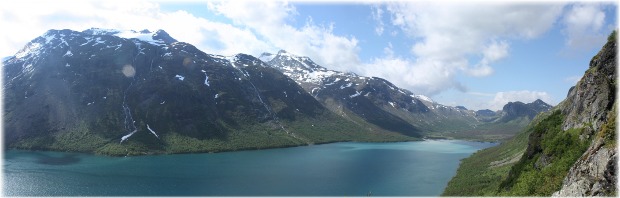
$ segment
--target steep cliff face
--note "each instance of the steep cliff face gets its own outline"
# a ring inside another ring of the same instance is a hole
[[[546,113],[538,114],[527,128],[513,138],[496,147],[483,150],[462,161],[457,174],[448,185],[443,195],[456,196],[559,196],[567,197],[586,196],[617,196],[617,172],[616,124],[617,114],[616,94],[617,84],[617,39],[615,31],[609,37],[607,42],[592,59],[588,69],[582,78],[569,92],[566,99]]]
[[[605,196],[616,195],[617,191],[616,186],[617,178],[616,174],[617,166],[617,152],[615,140],[616,136],[616,111],[615,100],[617,71],[616,72],[617,62],[617,40],[614,32],[610,37],[608,42],[598,54],[590,61],[590,68],[576,86],[572,88],[563,104],[563,113],[567,116],[563,124],[564,129],[580,127],[585,127],[585,132],[580,138],[585,139],[594,134],[592,142],[587,150],[571,168],[563,182],[562,189],[552,195],[557,196]]]
[[[604,129],[599,132],[600,134],[580,159],[573,165],[564,181],[561,189],[553,194],[553,196],[569,197],[578,196],[612,196],[617,194],[616,184],[617,182],[617,150],[615,144],[610,144],[610,139],[613,135],[615,128],[616,113],[612,111],[608,124],[603,125]]]
[[[616,64],[617,45],[613,38],[612,38],[590,62],[590,67],[575,87],[571,88],[565,100],[560,104],[562,112],[567,117],[563,123],[563,129],[578,128],[591,124],[594,131],[597,131],[606,120],[608,112],[610,111],[615,101],[616,83]]]
[[[558,196],[608,196],[616,194],[616,164],[617,153],[615,139],[615,105],[617,53],[617,40],[613,32],[607,42],[599,52],[590,62],[590,66],[576,86],[570,89],[566,99],[554,109],[552,114],[533,127],[533,131],[529,136],[528,146],[521,160],[513,166],[506,180],[501,183],[499,191],[501,195],[534,195],[547,196],[551,194]]]

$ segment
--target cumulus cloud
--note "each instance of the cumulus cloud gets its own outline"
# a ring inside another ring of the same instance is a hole
[[[538,99],[540,99],[549,104],[553,104],[551,95],[546,92],[536,91],[523,90],[521,91],[516,91],[500,92],[496,93],[493,99],[489,103],[489,108],[492,110],[500,110],[503,106],[509,102],[513,102],[518,101],[526,103],[532,102]]]
[[[591,3],[585,4],[575,4],[570,6],[562,21],[565,26],[564,32],[567,36],[566,41],[567,46],[573,49],[583,49],[588,50],[600,46],[604,43],[609,30],[604,28],[606,15],[605,14],[603,5],[598,3]]]
[[[447,65],[440,61],[421,59],[414,61],[405,58],[393,56],[393,51],[389,46],[384,49],[385,57],[371,59],[371,63],[361,64],[357,70],[363,75],[381,77],[389,80],[393,83],[400,86],[404,86],[417,94],[423,94],[431,96],[444,91],[446,87],[454,88],[460,91],[467,91],[466,87],[454,79],[456,72],[455,70],[461,67],[466,63],[460,62],[454,62],[446,63],[453,65]]]
[[[483,77],[493,74],[492,64],[503,59],[508,56],[510,46],[507,40],[516,38],[529,39],[536,38],[550,29],[562,12],[563,5],[555,4],[496,4],[490,3],[483,6],[476,4],[446,4],[427,2],[394,2],[385,4],[385,10],[390,16],[390,23],[416,42],[411,47],[411,53],[414,57],[406,58],[385,56],[373,59],[367,68],[362,69],[362,74],[379,76],[388,79],[417,93],[429,95],[437,94],[449,89],[466,90],[468,89],[455,79],[458,75],[463,74],[475,77]]]
[[[300,28],[293,27],[288,23],[297,12],[294,7],[286,2],[276,1],[260,2],[262,1],[221,1],[209,3],[209,8],[219,14],[231,19],[236,24],[242,27],[250,29],[271,46],[289,51],[296,54],[312,57],[315,62],[331,69],[348,71],[360,64],[358,54],[359,50],[358,41],[354,36],[340,36],[333,33],[334,24],[322,25],[318,25],[313,22],[312,18],[308,18],[304,26]]]
[[[0,35],[0,55],[5,56],[14,54],[30,40],[50,29],[64,29],[83,30],[93,27],[120,29],[132,29],[137,30],[148,29],[153,30],[164,29],[178,40],[194,44],[204,52],[228,55],[236,53],[259,53],[266,49],[270,49],[270,45],[262,41],[251,31],[228,24],[211,21],[193,15],[184,11],[167,12],[162,10],[157,3],[146,1],[119,1],[115,0],[105,1],[70,1],[66,0],[50,1],[31,1],[30,0],[5,2],[0,10],[0,27],[11,33]]]

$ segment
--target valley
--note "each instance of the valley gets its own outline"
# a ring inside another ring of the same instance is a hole
[[[330,70],[315,63],[308,57],[295,55],[282,50],[275,54],[265,53],[259,57],[243,54],[228,56],[208,54],[187,43],[177,41],[164,31],[127,31],[93,28],[81,32],[70,30],[51,30],[33,40],[15,55],[4,60],[3,111],[5,149],[17,149],[74,152],[113,156],[128,156],[191,153],[207,153],[316,145],[337,142],[423,142],[463,140],[501,142],[498,146],[481,150],[463,160],[456,174],[448,184],[442,195],[454,196],[595,195],[615,194],[615,139],[616,41],[614,32],[603,49],[593,58],[583,78],[569,92],[567,99],[554,107],[539,99],[530,103],[510,102],[500,110],[470,110],[465,107],[442,105],[427,97],[396,86],[383,78],[361,76],[354,73]]]
[[[385,79],[329,70],[313,62],[310,58],[294,55],[282,50],[276,54],[265,53],[259,58],[244,54],[229,56],[208,54],[187,43],[179,42],[164,31],[125,31],[92,28],[81,32],[70,30],[52,30],[33,40],[15,55],[4,61],[5,75],[4,94],[5,147],[9,148],[85,152],[117,156],[174,153],[213,152],[297,146],[347,141],[374,142],[415,141],[427,137],[489,141],[502,141],[512,136],[539,112],[547,111],[551,106],[540,100],[527,104],[519,102],[509,104],[502,110],[485,114],[464,108],[441,105],[425,96],[397,87]]]
[[[2,196],[312,196],[351,197],[371,196],[526,197],[618,197],[618,72],[618,1],[479,2],[459,1],[348,1],[344,2],[270,1],[56,1],[5,1],[0,8],[0,61],[2,140]]]

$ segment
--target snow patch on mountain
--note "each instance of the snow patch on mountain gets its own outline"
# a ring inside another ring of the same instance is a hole
[[[351,87],[353,83],[349,82],[351,83],[349,83],[345,85],[340,86],[340,89],[345,89],[343,88]]]
[[[421,100],[423,100],[431,103],[435,103],[432,99],[424,95],[414,95],[416,94],[410,96]]]
[[[121,139],[120,143],[124,142],[126,140],[130,137],[137,132],[137,129],[135,130],[130,133],[126,135],[121,137]]]
[[[110,35],[128,39],[136,39],[155,45],[159,46],[161,45],[165,45],[164,41],[160,40],[156,40],[152,37],[156,35],[153,33],[147,30],[138,31],[132,30],[124,30],[108,29],[96,28],[92,28],[87,31],[92,31],[92,35]]]
[[[185,77],[180,75],[176,75],[175,78],[177,78],[179,80],[183,81]]]
[[[159,139],[159,137],[153,129],[152,130],[148,124],[147,125],[147,129],[155,136],[157,136],[155,137]]]
[[[26,47],[21,50],[16,54],[15,55],[16,58],[19,59],[23,58],[28,55],[37,56],[40,54],[41,46],[41,44],[36,42],[32,42],[34,43],[29,43]]]
[[[62,56],[66,56],[69,57],[73,56],[73,53],[69,50]]]
[[[348,96],[351,98],[353,98],[361,95],[361,92],[357,91],[356,92],[356,93],[352,95]]]

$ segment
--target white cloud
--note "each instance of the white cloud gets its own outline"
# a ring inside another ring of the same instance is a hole
[[[373,5],[371,8],[371,14],[373,19],[377,24],[375,28],[375,30],[376,34],[380,36],[383,34],[384,30],[384,26],[383,17],[384,11],[381,6]]]
[[[536,91],[523,90],[519,91],[497,92],[494,97],[489,103],[489,108],[492,110],[499,110],[503,108],[503,106],[509,102],[513,102],[518,101],[526,103],[530,103],[538,99],[540,99],[549,104],[554,104],[551,95],[546,92]]]
[[[507,40],[516,38],[529,39],[536,38],[550,29],[562,12],[563,5],[557,4],[506,4],[490,3],[482,5],[478,4],[461,4],[455,3],[445,4],[426,2],[395,2],[386,4],[385,9],[391,16],[391,25],[399,28],[415,42],[411,48],[412,58],[386,57],[375,58],[370,64],[370,68],[365,68],[361,74],[378,76],[388,79],[417,93],[429,95],[437,94],[449,89],[466,90],[466,87],[456,80],[457,75],[464,74],[476,77],[488,76],[493,73],[492,64],[508,56],[510,46]],[[480,57],[478,60],[471,57]]]
[[[503,41],[499,42],[494,41],[483,49],[483,57],[481,61],[482,62],[488,64],[504,58],[508,55],[508,50],[509,46],[507,42]]]
[[[297,28],[288,24],[297,14],[295,7],[285,2],[271,1],[267,2],[253,1],[228,1],[204,3],[205,9],[209,9],[231,19],[233,24],[212,21],[204,18],[198,17],[185,11],[177,11],[171,12],[160,9],[159,4],[149,1],[122,1],[118,0],[102,1],[71,1],[67,0],[49,1],[31,1],[26,0],[6,2],[0,8],[0,27],[3,27],[5,34],[0,35],[0,56],[6,56],[14,54],[29,41],[42,34],[49,29],[71,29],[80,31],[93,27],[118,29],[151,30],[163,29],[178,40],[196,45],[200,49],[207,53],[229,55],[240,53],[245,53],[257,56],[264,52],[274,52],[280,49],[284,49],[296,54],[312,57],[318,63],[331,69],[348,71],[360,64],[358,41],[354,36],[341,36],[333,34],[334,24],[317,25],[309,17],[304,26]]]
[[[79,31],[94,27],[121,29],[132,29],[136,30],[147,29],[153,30],[164,29],[178,40],[193,44],[207,53],[230,55],[237,53],[259,53],[266,49],[272,49],[268,44],[257,38],[252,31],[231,25],[207,20],[193,15],[184,11],[168,12],[162,11],[157,3],[146,1],[70,1],[66,0],[50,1],[31,1],[30,0],[5,2],[0,9],[0,25],[6,34],[0,35],[0,55],[4,56],[14,54],[29,41],[42,34],[49,29],[71,29]]]
[[[565,26],[564,32],[567,34],[566,43],[567,46],[573,49],[582,50],[588,50],[594,47],[600,46],[604,43],[609,30],[603,28],[606,16],[602,4],[596,3],[582,3],[576,4],[570,6],[562,21]]]
[[[465,64],[461,62],[454,62],[448,64],[456,64],[445,66],[442,62],[430,60],[419,60],[422,62],[415,62],[404,58],[389,56],[386,57],[373,59],[370,63],[361,65],[358,70],[362,74],[369,76],[375,76],[384,78],[399,86],[403,86],[417,94],[422,94],[431,96],[439,93],[445,90],[446,87],[454,88],[461,91],[467,91],[466,87],[454,80],[455,71],[453,70],[460,67]]]
[[[296,12],[294,7],[285,2],[271,1],[266,2],[254,1],[222,1],[210,3],[209,8],[214,11],[233,20],[238,25],[250,29],[271,46],[277,48],[284,49],[292,53],[311,57],[315,61],[319,64],[331,69],[349,71],[357,66],[360,62],[358,55],[359,50],[358,41],[355,37],[351,36],[347,37],[335,35],[333,32],[334,24],[324,25],[318,25],[313,22],[311,17],[307,19],[305,26],[298,28],[293,27],[287,23]]]
[[[482,52],[482,58],[479,63],[475,66],[470,68],[466,71],[469,75],[477,77],[481,77],[490,75],[493,73],[493,69],[491,66],[492,63],[504,58],[508,55],[509,44],[505,41],[498,42],[494,40],[491,44],[485,47]]]

